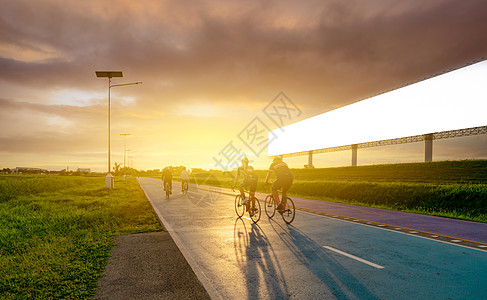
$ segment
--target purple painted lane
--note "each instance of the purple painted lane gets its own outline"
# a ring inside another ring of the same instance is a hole
[[[422,231],[429,232],[435,234],[487,244],[487,224],[446,218],[422,215],[376,208],[318,200],[295,197],[291,197],[294,201],[297,208],[302,208],[322,212],[380,223]],[[221,193],[235,195],[231,189],[221,188]],[[255,193],[259,199],[264,200],[267,194],[261,193]]]
[[[323,201],[303,198],[293,197],[296,206],[313,210],[324,212],[365,220],[428,232],[483,243],[487,243],[487,224],[430,216],[394,211],[383,209]]]

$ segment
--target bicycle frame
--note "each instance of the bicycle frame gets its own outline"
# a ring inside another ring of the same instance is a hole
[[[285,206],[283,206],[281,211],[280,212],[281,215],[284,221],[288,224],[289,224],[294,220],[295,214],[295,208],[294,203],[292,199],[288,197],[286,197],[286,202]],[[266,198],[264,204],[265,210],[268,217],[271,218],[274,216],[275,212],[277,209],[278,204],[276,200],[272,194],[269,194]],[[283,201],[279,202],[282,203]]]
[[[260,202],[255,196],[251,197],[250,198],[250,193],[247,189],[243,192],[246,194],[248,193],[248,197],[247,198],[248,200],[246,204],[243,204],[243,202],[242,197],[240,193],[237,194],[235,198],[235,210],[238,217],[242,217],[245,213],[246,210],[249,213],[250,217],[254,223],[256,223],[260,220],[261,212],[260,206]],[[232,190],[235,192],[234,188]]]

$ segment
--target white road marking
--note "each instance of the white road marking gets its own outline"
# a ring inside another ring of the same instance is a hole
[[[343,255],[348,257],[366,264],[379,269],[383,269],[384,267],[379,265],[363,259],[353,255],[347,253],[329,246],[322,246],[327,249]]]
[[[409,232],[405,231],[399,231],[401,230],[394,231],[385,227],[374,227],[377,229],[384,230],[415,237],[424,239],[428,239],[428,240],[456,246],[464,248],[466,248],[478,251],[486,252],[487,245],[483,245],[467,246],[463,245],[460,243],[453,243],[445,241],[443,241],[433,237],[420,236],[411,234]],[[309,212],[301,211],[301,213],[308,214],[312,215],[316,217],[325,217],[327,216],[317,215],[319,214]],[[351,223],[357,225],[370,227],[368,225],[372,224],[371,222],[367,222],[365,223]],[[335,219],[338,221],[345,222],[350,222],[348,221],[339,219]],[[412,233],[419,233],[416,231],[412,231]],[[331,217],[337,218],[337,216],[333,216]],[[404,230],[409,230],[406,228],[404,228]]]

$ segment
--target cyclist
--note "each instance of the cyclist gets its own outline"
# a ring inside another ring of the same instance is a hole
[[[171,195],[172,193],[172,175],[170,167],[165,167],[163,171],[162,177],[164,189],[165,192],[166,183],[169,183],[170,193]]]
[[[292,184],[293,182],[293,176],[287,164],[282,160],[282,156],[279,155],[274,157],[272,165],[271,164],[265,179],[265,184],[268,184],[271,174],[274,172],[277,178],[272,184],[271,187],[271,192],[274,198],[278,204],[277,210],[282,214],[285,208],[287,200],[287,192]],[[278,190],[282,188],[282,201],[280,204]]]
[[[243,179],[239,185],[239,189],[243,200],[243,204],[246,205],[249,199],[246,199],[244,187],[249,187],[250,195],[251,200],[252,198],[252,207],[255,207],[255,202],[254,197],[257,186],[258,179],[256,175],[253,167],[249,166],[249,159],[245,157],[241,160],[242,164],[237,170],[237,174],[233,183],[233,187],[235,187],[239,177],[242,175]],[[252,210],[251,215],[255,214]],[[247,208],[248,210],[248,205]]]
[[[186,186],[189,187],[189,174],[185,167],[184,166],[180,174],[181,182],[182,193],[183,191],[184,193],[183,187],[184,189],[184,183],[186,183]]]

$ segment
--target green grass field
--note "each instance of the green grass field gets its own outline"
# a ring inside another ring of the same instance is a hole
[[[449,161],[425,163],[393,164],[383,165],[314,169],[293,169],[294,183],[288,194],[292,195],[335,202],[355,204],[453,218],[482,222],[487,222],[487,160],[467,160],[463,161]],[[231,187],[236,172],[227,173],[216,171],[192,174],[190,182],[195,183]],[[259,183],[258,192],[269,192],[262,185],[266,172],[265,170],[258,170]]]
[[[97,282],[108,260],[115,236],[126,234],[157,231],[162,229],[150,205],[134,177],[125,181],[115,181],[115,189],[109,190],[104,188],[105,177],[87,177],[43,175],[0,175],[0,299],[87,299],[95,293]]]

